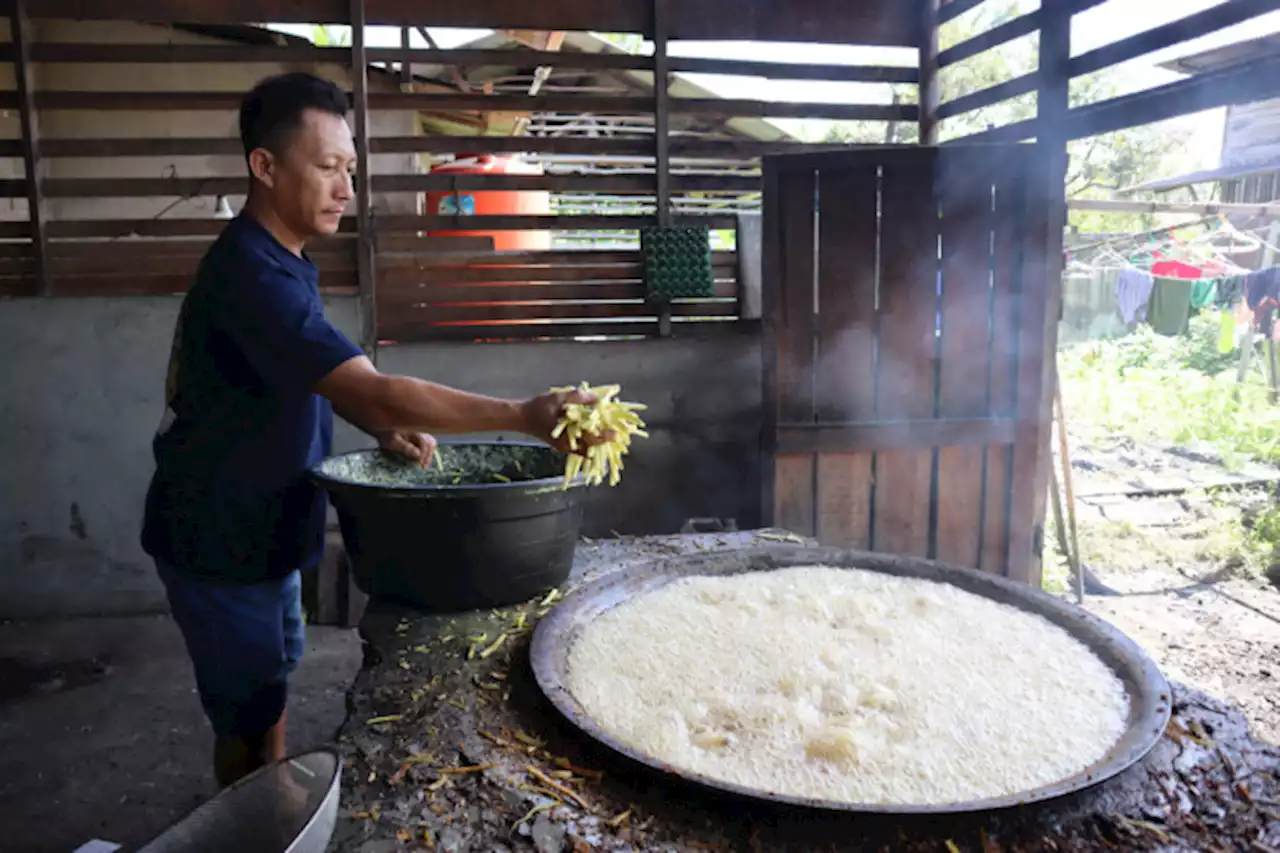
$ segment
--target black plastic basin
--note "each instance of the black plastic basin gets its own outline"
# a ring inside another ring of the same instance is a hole
[[[369,449],[332,457],[313,466],[312,476],[326,488],[339,517],[342,534],[357,586],[370,596],[400,600],[437,613],[500,607],[525,601],[563,583],[569,575],[580,530],[585,489],[580,481],[563,490],[564,456],[540,444],[512,442],[441,443],[438,453],[443,467],[422,468],[396,456]]]

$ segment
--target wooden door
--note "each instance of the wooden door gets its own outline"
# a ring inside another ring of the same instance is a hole
[[[781,526],[831,545],[922,556],[1039,582],[1038,553],[1048,457],[1048,405],[1061,286],[1050,278],[1060,262],[1061,237],[1051,233],[1055,197],[1045,152],[1037,145],[884,148],[765,159],[764,312],[766,443],[765,517]]]

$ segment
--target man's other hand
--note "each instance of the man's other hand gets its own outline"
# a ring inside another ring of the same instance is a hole
[[[431,463],[437,450],[437,441],[432,435],[422,433],[394,431],[378,435],[379,445],[382,450],[403,456],[418,463],[424,468],[428,467]]]

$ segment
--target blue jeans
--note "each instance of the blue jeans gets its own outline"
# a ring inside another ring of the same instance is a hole
[[[194,668],[200,700],[216,734],[243,736],[265,733],[278,722],[287,703],[287,677],[296,667],[305,649],[305,633],[300,602],[301,582],[298,570],[280,579],[254,583],[234,583],[199,577],[167,565],[158,565],[174,618],[181,631]]]

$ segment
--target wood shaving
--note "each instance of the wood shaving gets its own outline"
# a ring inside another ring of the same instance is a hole
[[[526,770],[534,779],[552,789],[571,801],[584,811],[590,810],[586,801],[571,789],[558,782],[531,765],[527,765]]]

